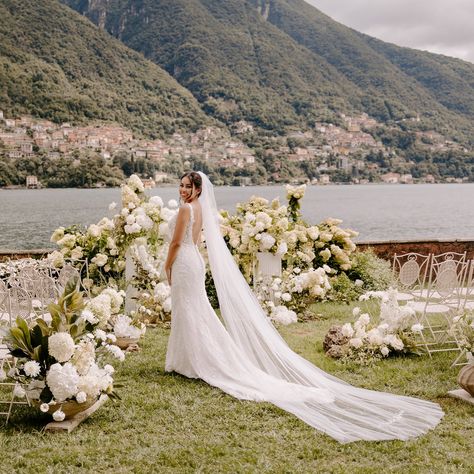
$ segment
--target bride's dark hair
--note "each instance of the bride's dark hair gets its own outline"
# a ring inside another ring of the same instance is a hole
[[[196,172],[192,171],[184,173],[181,177],[180,182],[184,177],[188,177],[191,182],[192,185],[197,189],[199,193],[198,195],[199,197],[202,191],[202,179],[200,175]]]

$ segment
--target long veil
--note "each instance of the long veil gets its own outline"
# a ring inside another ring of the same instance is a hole
[[[357,388],[321,370],[291,350],[269,320],[236,264],[220,232],[219,217],[212,184],[204,173],[198,172],[203,180],[203,188],[199,200],[202,208],[203,228],[211,271],[216,288],[221,312],[226,328],[234,342],[255,366],[273,377],[298,385],[299,393],[307,387],[329,390],[334,396],[334,403],[315,403],[295,395],[295,399],[277,405],[294,414],[310,425],[343,443],[359,440],[370,440],[407,439],[424,433],[438,424],[444,413],[437,404],[419,399]]]

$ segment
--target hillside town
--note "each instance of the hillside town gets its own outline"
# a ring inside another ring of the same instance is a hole
[[[54,161],[62,157],[77,157],[78,152],[93,151],[110,164],[118,154],[149,160],[158,166],[177,159],[188,165],[196,161],[221,169],[247,170],[247,177],[241,179],[240,184],[252,184],[251,173],[258,161],[254,149],[244,144],[244,137],[254,134],[254,126],[244,121],[236,122],[231,129],[232,135],[227,129],[216,127],[207,127],[192,133],[176,133],[165,139],[148,140],[136,138],[130,130],[118,125],[103,124],[82,126],[74,126],[69,123],[57,124],[47,120],[23,116],[16,118],[6,117],[0,110],[0,157],[4,159],[27,159],[41,154]],[[271,138],[275,145],[266,145],[262,158],[271,160],[276,170],[270,175],[272,182],[278,182],[281,177],[279,171],[283,163],[313,164],[318,175],[309,181],[313,184],[327,184],[338,181],[333,178],[334,172],[341,171],[349,175],[351,184],[367,184],[369,179],[359,177],[369,172],[377,178],[371,181],[393,184],[411,184],[417,182],[433,183],[437,181],[431,173],[415,179],[410,173],[384,172],[377,163],[365,159],[370,154],[388,158],[397,163],[396,153],[368,132],[380,124],[366,114],[355,117],[341,115],[341,123],[337,125],[329,123],[316,123],[314,129],[305,131],[295,130],[282,137]],[[432,152],[441,152],[451,149],[465,151],[459,145],[434,132],[416,132],[416,139],[420,147]],[[173,181],[174,177],[163,171],[156,171],[152,177],[145,177],[148,185],[152,186],[158,182]],[[41,183],[36,176],[28,176],[25,183],[26,187],[40,187]],[[447,177],[446,182],[464,182],[466,178]]]

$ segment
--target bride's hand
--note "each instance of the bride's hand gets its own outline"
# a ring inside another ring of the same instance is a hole
[[[169,285],[171,286],[171,268],[165,268],[166,275],[167,279]]]

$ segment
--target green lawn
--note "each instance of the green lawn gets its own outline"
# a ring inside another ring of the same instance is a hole
[[[342,445],[311,428],[295,417],[267,403],[239,401],[202,382],[164,373],[164,360],[169,329],[160,328],[148,330],[140,353],[131,353],[116,375],[125,384],[120,390],[122,401],[117,403],[109,402],[71,434],[41,434],[47,417],[31,409],[18,409],[7,427],[0,425],[0,472],[117,472],[147,472],[312,473],[470,473],[474,472],[473,440],[474,436],[474,407],[447,397],[446,392],[456,387],[457,369],[450,369],[454,354],[441,354],[432,359],[416,356],[384,360],[367,368],[328,359],[322,351],[322,340],[330,324],[350,319],[351,313],[349,305],[320,304],[315,309],[324,319],[289,326],[281,329],[282,334],[293,349],[325,370],[359,386],[429,399],[440,403],[447,414],[437,428],[421,438],[407,442],[359,442]]]

